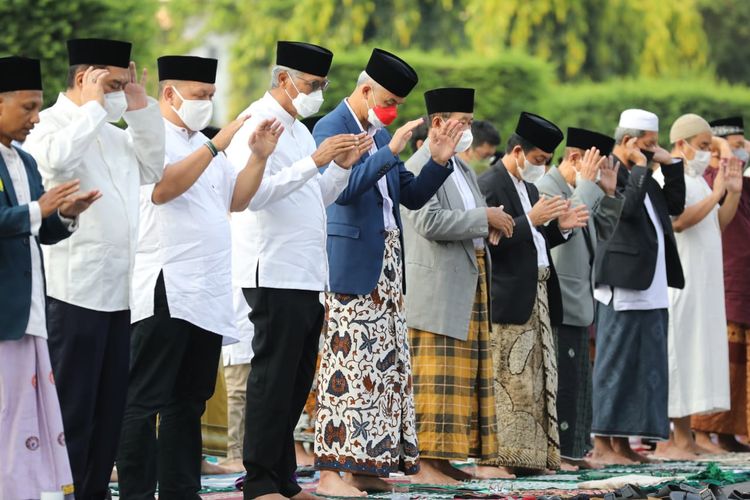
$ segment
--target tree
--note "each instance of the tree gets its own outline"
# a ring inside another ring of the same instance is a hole
[[[467,34],[472,50],[489,56],[508,48],[529,52],[557,65],[558,75],[564,79],[573,79],[585,76],[598,79],[614,76],[646,76],[651,77],[706,72],[707,41],[696,6],[696,0],[609,0],[605,2],[598,0],[465,0],[467,16]]]
[[[750,84],[750,67],[746,63],[750,58],[750,11],[746,0],[699,0],[699,12],[703,20],[703,26],[710,42],[709,60],[716,69],[717,76],[734,83],[741,83]]]
[[[0,31],[0,45],[8,54],[19,55],[41,59],[46,103],[55,102],[58,92],[64,89],[68,65],[66,40],[71,38],[96,37],[133,41],[133,59],[142,65],[154,66],[153,48],[158,36],[158,28],[155,15],[158,3],[154,0],[4,0],[0,4],[0,17],[3,21],[3,27]]]

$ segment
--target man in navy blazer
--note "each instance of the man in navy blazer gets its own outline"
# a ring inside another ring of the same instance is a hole
[[[8,458],[0,463],[0,498],[38,498],[42,491],[62,491],[65,495],[73,492],[72,478],[66,450],[59,404],[53,379],[46,338],[44,278],[40,243],[53,244],[69,236],[75,228],[75,218],[100,196],[97,191],[75,195],[80,182],[73,180],[60,185],[45,193],[35,161],[30,155],[14,145],[14,141],[22,142],[38,121],[42,100],[40,64],[38,60],[15,57],[0,58],[0,182],[0,273],[3,283],[0,293],[0,301],[3,305],[0,317],[0,446]]]
[[[330,272],[330,284],[327,302],[329,321],[321,356],[315,454],[316,467],[323,470],[317,493],[338,496],[360,496],[363,490],[389,489],[389,485],[376,476],[385,477],[399,469],[399,462],[408,474],[418,471],[414,411],[410,378],[410,365],[403,308],[403,265],[400,205],[416,211],[428,201],[452,172],[449,162],[462,132],[459,122],[449,121],[444,130],[433,132],[430,141],[431,158],[417,177],[409,171],[398,157],[422,119],[407,122],[391,136],[384,128],[396,119],[398,107],[417,83],[417,73],[403,60],[385,51],[375,49],[352,94],[316,124],[313,135],[318,144],[336,134],[365,132],[374,139],[374,147],[352,169],[347,187],[327,210],[327,249]],[[348,473],[343,481],[338,472]],[[356,380],[347,382],[352,374]]]

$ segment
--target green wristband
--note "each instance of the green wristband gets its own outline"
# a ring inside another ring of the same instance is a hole
[[[218,150],[211,140],[208,140],[205,144],[205,145],[209,150],[214,158],[217,156],[219,151]]]

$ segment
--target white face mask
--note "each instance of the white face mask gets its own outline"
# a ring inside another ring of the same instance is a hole
[[[210,122],[213,112],[213,104],[211,100],[189,100],[184,98],[174,86],[171,88],[182,101],[180,108],[178,109],[171,105],[172,110],[177,114],[187,128],[192,131],[199,131],[205,128]]]
[[[519,168],[521,176],[523,180],[530,183],[534,183],[540,179],[544,175],[546,170],[546,164],[536,165],[530,162],[525,157],[524,162],[524,166],[521,170],[516,159],[517,168]]]
[[[470,129],[462,131],[462,135],[459,141],[455,147],[455,152],[460,153],[466,151],[471,145],[473,141],[473,135]]]
[[[108,93],[104,95],[105,101],[104,108],[107,113],[106,120],[109,122],[118,122],[122,117],[128,106],[127,100],[124,91],[117,91],[115,92]]]
[[[698,150],[691,145],[686,143],[695,152],[694,159],[686,161],[686,172],[689,176],[696,177],[702,176],[709,164],[711,159],[711,155],[710,151]]]
[[[746,163],[747,165],[748,159],[750,159],[750,154],[743,148],[739,148],[741,149],[733,149],[732,151],[734,156],[735,156]]]
[[[295,89],[299,93],[296,97],[292,99],[292,103],[296,110],[298,115],[304,118],[308,117],[318,112],[324,101],[323,94],[321,88],[308,95],[301,92],[296,86],[290,74],[289,76],[290,80]],[[291,98],[288,93],[286,94]]]

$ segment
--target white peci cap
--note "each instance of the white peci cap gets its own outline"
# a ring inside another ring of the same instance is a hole
[[[621,113],[620,120],[618,126],[622,128],[626,128],[638,130],[658,132],[659,128],[658,117],[656,114],[640,109],[627,109]]]

